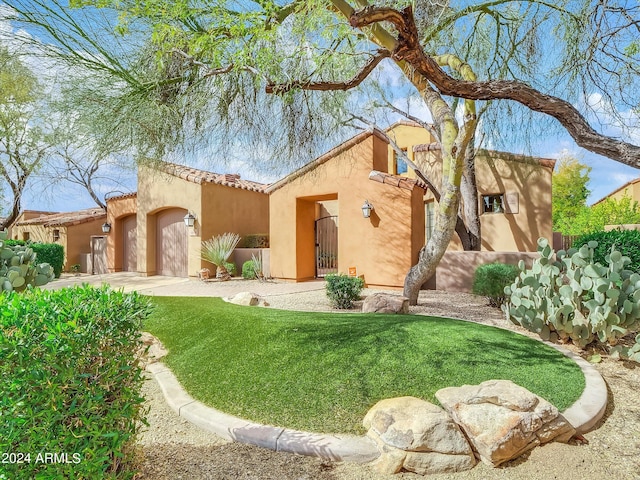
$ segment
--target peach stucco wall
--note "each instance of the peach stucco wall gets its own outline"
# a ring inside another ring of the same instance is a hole
[[[123,271],[123,220],[130,215],[135,215],[137,211],[137,196],[128,196],[121,198],[116,198],[107,201],[107,221],[111,226],[111,231],[107,237],[107,248],[108,268],[109,272]]]
[[[363,275],[366,283],[372,285],[401,286],[406,273],[419,250],[412,238],[412,224],[420,230],[424,230],[422,214],[422,189],[410,191],[368,180],[371,169],[386,170],[388,154],[387,143],[375,135],[370,135],[354,146],[272,192],[270,200],[271,275],[278,278],[301,280],[313,278],[315,274],[315,251],[314,222],[318,213],[317,202],[332,201],[331,211],[335,209],[333,201],[337,200],[338,228],[338,271],[347,274],[349,267],[356,267],[358,275]],[[374,209],[370,219],[363,218],[361,207],[366,199],[373,205]]]
[[[426,129],[419,127],[400,122],[387,131],[387,135],[402,149],[406,149],[406,153],[409,159],[415,163],[415,154],[412,148],[417,145],[433,143],[436,139]],[[393,174],[395,166],[394,163],[395,153],[394,149],[389,145],[387,150],[388,172]],[[416,178],[415,171],[409,166],[407,173],[401,175],[411,178]]]

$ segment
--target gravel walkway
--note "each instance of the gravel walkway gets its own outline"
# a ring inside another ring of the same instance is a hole
[[[399,480],[424,478],[410,473],[391,476],[379,475],[368,466],[345,463],[334,463],[315,458],[274,452],[256,447],[227,442],[184,421],[168,408],[155,381],[148,380],[142,392],[147,400],[149,426],[139,439],[141,472],[139,479],[151,480],[204,479],[283,480]],[[640,365],[630,362],[620,362],[606,358],[595,366],[607,382],[610,392],[610,401],[605,415],[595,430],[585,435],[589,443],[584,445],[549,444],[535,449],[527,455],[494,469],[482,464],[467,472],[447,475],[431,475],[430,479],[482,480],[505,479],[528,480],[532,479],[593,480],[640,480]],[[414,313],[455,317],[503,327],[530,334],[506,321],[499,310],[489,307],[484,299],[473,295],[438,292],[422,292],[418,307],[410,307]],[[287,294],[265,294],[270,307],[311,311],[331,311],[323,290]]]

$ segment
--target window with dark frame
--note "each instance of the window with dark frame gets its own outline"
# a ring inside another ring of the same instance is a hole
[[[489,195],[482,195],[482,213],[505,213],[504,206],[504,194],[493,194]]]
[[[404,160],[394,151],[394,174],[399,175],[404,174],[408,172],[408,166],[406,161]],[[405,156],[407,155],[407,148],[403,148],[401,149]]]
[[[24,241],[28,241],[30,238],[30,232],[26,231],[21,235],[23,236],[22,240]]]
[[[60,230],[58,229],[54,229],[53,232],[53,241],[55,242],[59,240],[60,238]]]

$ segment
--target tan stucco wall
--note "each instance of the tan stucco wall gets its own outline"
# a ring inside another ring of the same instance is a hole
[[[137,231],[137,270],[144,275],[156,275],[156,214],[163,210],[170,208],[184,208],[196,216],[196,226],[189,232],[188,243],[188,276],[196,276],[201,264],[200,256],[202,236],[200,232],[202,226],[201,189],[200,185],[147,167],[141,166],[138,173],[138,189],[137,196],[138,200]]]
[[[123,271],[123,238],[122,221],[130,215],[136,214],[137,210],[137,196],[131,196],[133,197],[116,198],[107,201],[107,221],[111,226],[111,231],[107,236],[107,248],[108,268],[109,272]]]
[[[483,195],[516,193],[518,197],[518,213],[481,213],[482,251],[535,251],[537,239],[541,237],[552,239],[551,195],[552,168],[542,165],[534,159],[528,159],[518,156],[507,155],[500,157],[480,151],[476,158],[476,170],[479,202]],[[438,156],[432,152],[417,152],[421,163],[427,166],[427,174],[438,186],[441,181],[441,163]],[[449,251],[457,251],[462,249],[459,238],[455,235],[449,247]],[[432,195],[428,193],[424,199],[433,199]]]
[[[408,125],[400,123],[387,131],[388,136],[402,149],[406,149],[408,159],[415,163],[415,154],[412,148],[417,145],[433,143],[436,139],[426,129],[412,125]],[[394,158],[395,150],[389,145],[387,151],[387,158],[388,166],[386,171],[390,173],[394,173]],[[416,178],[415,171],[409,166],[407,173],[402,175],[411,178]]]
[[[315,252],[314,221],[318,212],[317,202],[337,200],[338,226],[338,270],[347,274],[349,267],[356,267],[358,275],[364,275],[365,282],[370,285],[401,286],[413,258],[417,258],[417,252],[412,244],[411,224],[417,222],[420,229],[422,198],[422,190],[410,191],[372,181],[368,177],[372,169],[385,170],[388,156],[387,143],[372,134],[356,145],[271,193],[270,203],[271,275],[277,278],[300,280],[313,278],[315,274]],[[370,219],[363,218],[361,207],[366,199],[375,207]],[[332,211],[336,207],[330,203]]]
[[[619,190],[612,193],[604,198],[610,198],[618,201],[622,199],[623,197],[628,196],[633,200],[640,202],[640,182],[636,181],[636,182],[629,185]]]

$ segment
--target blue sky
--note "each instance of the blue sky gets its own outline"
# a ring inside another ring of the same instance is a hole
[[[507,149],[515,153],[531,153],[537,156],[556,159],[563,155],[571,155],[592,168],[591,175],[589,204],[596,201],[630,180],[640,176],[640,171],[579,148],[567,134],[562,134],[551,137],[540,138],[537,142],[533,142],[526,151],[517,144],[511,144]],[[63,183],[53,188],[43,188],[48,183],[48,178],[34,178],[23,198],[23,209],[66,211],[91,207],[95,205],[87,193],[78,186]],[[600,118],[589,118],[595,129],[609,135],[623,138],[640,145],[640,131],[637,115],[630,111],[619,113],[637,128],[624,132],[608,113],[606,105],[598,106],[601,99],[596,93],[587,100],[595,106]],[[193,166],[219,172],[240,173],[243,178],[267,183],[277,180],[281,175],[265,174],[242,160],[232,159],[228,164],[216,164],[204,157],[191,159],[188,163]],[[125,172],[120,178],[118,183],[106,182],[97,185],[97,190],[101,196],[112,191],[134,191],[136,187],[135,172]],[[424,106],[414,105],[411,113],[429,122],[429,116]],[[387,80],[392,85],[396,85],[395,73],[386,66],[383,74],[388,76]],[[13,26],[0,24],[0,33],[10,34]],[[394,101],[398,106],[403,102],[400,97]],[[601,128],[598,123],[606,126]],[[397,91],[403,91],[401,86]]]

